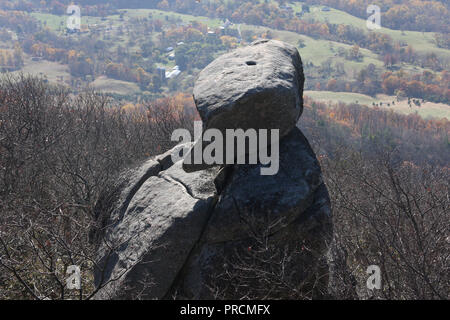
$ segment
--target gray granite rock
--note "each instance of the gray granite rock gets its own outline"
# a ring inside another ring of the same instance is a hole
[[[202,234],[217,198],[217,194],[214,181],[219,173],[218,169],[211,169],[188,174],[181,168],[181,160],[164,171],[157,172],[158,164],[151,160],[133,173],[143,175],[129,180],[130,184],[123,189],[122,203],[117,203],[118,210],[113,212],[105,224],[106,230],[97,254],[102,258],[95,274],[95,281],[98,286],[106,284],[96,295],[96,299],[126,299],[139,298],[152,299],[165,297],[179,271],[186,261],[191,250]],[[148,167],[155,168],[150,176]]]
[[[186,164],[186,157],[174,164],[171,155],[182,150],[192,150],[193,144],[180,145],[164,154],[151,159],[134,169],[123,172],[112,187],[106,188],[96,207],[99,225],[94,238],[98,245],[99,260],[95,272],[95,282],[98,289],[95,299],[168,299],[172,298],[199,299],[285,298],[320,297],[328,282],[328,266],[325,259],[332,236],[331,208],[327,189],[322,179],[320,166],[307,140],[296,125],[302,111],[303,73],[301,59],[295,47],[278,41],[261,40],[217,58],[201,72],[194,90],[194,98],[203,121],[203,129],[279,129],[281,139],[279,145],[279,170],[273,175],[262,175],[263,164],[251,164],[219,166]],[[275,150],[274,144],[266,147]]]
[[[263,297],[257,294],[265,289],[258,286],[262,283],[246,283],[246,289],[238,290],[239,285],[223,275],[234,275],[236,282],[261,277],[257,274],[266,268],[271,269],[268,263],[261,263],[270,256],[274,258],[274,265],[282,262],[281,251],[289,257],[283,267],[287,275],[285,281],[295,286],[298,292],[312,290],[305,287],[315,285],[314,290],[325,291],[327,286],[327,269],[324,262],[332,234],[332,218],[328,192],[322,180],[320,166],[308,142],[299,129],[294,129],[282,142],[280,148],[280,171],[275,176],[260,176],[259,171],[260,165],[248,165],[236,166],[213,212],[202,239],[184,269],[184,276],[177,285],[177,292],[185,299],[213,299],[215,292],[221,292],[221,298],[238,299],[245,295],[257,299]],[[278,297],[288,298],[289,292],[273,294]],[[301,252],[302,247],[307,248],[308,252]],[[248,252],[248,248],[253,248],[254,252]],[[244,279],[238,280],[240,274]]]
[[[304,78],[301,58],[296,48],[289,44],[274,40],[259,40],[246,47],[240,48],[221,56],[215,60],[201,72],[194,88],[194,99],[198,110],[203,122],[204,131],[211,128],[218,129],[224,134],[227,129],[256,129],[278,129],[281,137],[285,136],[296,126],[297,122],[303,111],[303,90]],[[201,170],[210,166],[205,164],[195,164],[192,160],[191,163],[184,163],[183,167],[187,171]],[[192,159],[191,154],[187,157]]]

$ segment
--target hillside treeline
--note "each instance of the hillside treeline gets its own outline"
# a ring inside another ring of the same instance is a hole
[[[369,5],[377,5],[381,8],[383,25],[392,29],[403,30],[426,31],[449,33],[449,26],[447,22],[447,18],[449,14],[448,2],[444,0],[438,1],[428,0],[430,1],[416,0],[380,0],[376,1],[368,0],[305,0],[305,3],[327,5],[334,8],[339,9],[364,19],[368,16],[366,10]]]
[[[368,5],[379,5],[383,15],[383,25],[391,29],[449,33],[447,18],[449,14],[448,2],[444,0],[439,1],[433,0],[424,1],[420,0],[386,0],[380,1],[358,0],[349,1],[345,0],[304,0],[309,5],[326,5],[344,11],[361,18],[366,19]],[[238,15],[244,13],[249,17],[253,16],[257,19],[259,8],[266,6],[265,12],[267,13],[267,7],[272,7],[272,11],[277,17],[287,14],[274,5],[256,0],[245,1],[205,0],[200,1],[192,0],[145,0],[78,0],[78,4],[82,5],[89,15],[111,15],[116,9],[139,8],[155,8],[183,13],[199,15],[205,15],[223,18],[230,18],[233,14]],[[37,8],[47,9],[56,14],[64,14],[71,1],[67,0],[50,1],[30,0],[23,0],[19,1],[4,1],[0,6],[2,8],[11,10],[30,11]],[[280,4],[286,4],[286,0],[276,0]],[[252,22],[247,23],[258,24]]]
[[[171,92],[188,90],[192,85],[192,80],[166,82],[157,75],[157,66],[171,62],[165,49],[183,41],[183,46],[175,48],[175,62],[183,72],[193,75],[213,60],[213,56],[235,47],[240,43],[250,42],[259,37],[274,38],[271,31],[258,34],[249,30],[243,30],[240,39],[237,30],[232,28],[223,35],[219,29],[215,30],[217,37],[211,37],[208,33],[208,26],[201,23],[193,23],[180,27],[180,21],[159,19],[155,16],[130,19],[127,24],[118,26],[116,38],[91,36],[96,33],[71,37],[55,33],[24,12],[0,10],[0,25],[17,32],[19,39],[17,45],[19,59],[13,59],[9,55],[2,59],[4,67],[0,70],[17,70],[22,66],[21,51],[35,58],[67,64],[72,78],[66,79],[74,87],[104,75],[113,79],[137,83],[145,95],[159,96],[166,85]],[[352,79],[347,76],[343,62],[332,64],[332,57],[318,66],[311,67],[308,73],[310,79],[316,79],[307,88],[315,90],[357,92],[374,96],[379,93],[436,102],[448,103],[450,96],[448,85],[448,59],[433,52],[425,53],[416,50],[413,45],[396,41],[386,33],[368,32],[352,25],[336,24],[297,17],[292,11],[282,9],[276,3],[255,1],[237,2],[227,2],[227,6],[220,6],[221,2],[204,2],[193,4],[189,2],[149,1],[141,5],[179,12],[187,12],[216,17],[228,18],[237,23],[249,23],[304,34],[312,37],[353,45],[347,49],[339,47],[335,55],[344,59],[359,62],[364,60],[363,48],[377,53],[378,59],[384,62],[384,68],[369,65]],[[101,1],[86,1],[87,6],[83,4],[83,15],[93,15],[104,16],[118,13],[114,8],[119,6],[118,1],[103,5]],[[43,12],[65,14],[65,2],[52,1],[41,8]],[[404,71],[404,63],[434,71],[423,76],[416,72]],[[447,33],[436,33],[436,45],[447,48]],[[130,40],[125,45],[109,46],[114,41],[127,34]],[[20,7],[29,11],[36,6],[42,6],[41,2],[31,3],[27,8],[25,0]],[[143,35],[149,35],[155,32],[162,32],[156,38],[150,37],[137,41]],[[11,35],[4,31],[0,37],[8,42],[12,41]],[[7,6],[5,2],[2,7],[12,10],[19,10],[19,4]],[[130,50],[126,47],[137,46],[136,50]]]

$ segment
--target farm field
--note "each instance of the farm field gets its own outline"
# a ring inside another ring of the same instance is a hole
[[[345,61],[345,66],[348,71],[359,70],[371,63],[378,67],[383,67],[383,62],[377,59],[378,55],[367,49],[361,48],[360,51],[363,56],[362,61],[350,61],[338,56],[337,53],[338,47],[348,50],[352,47],[349,45],[332,41],[317,39],[304,35],[293,32],[273,29],[271,28],[246,24],[240,24],[241,31],[250,30],[259,33],[270,30],[274,38],[285,41],[297,46],[300,40],[304,42],[305,47],[299,49],[304,61],[313,61],[314,65],[319,65],[328,59],[333,59],[333,63]],[[211,19],[207,17],[189,15],[163,11],[154,9],[125,9],[120,11],[124,13],[124,21],[120,20],[118,15],[108,16],[106,22],[97,17],[92,17],[86,16],[82,17],[82,24],[88,25],[95,24],[103,25],[107,24],[115,28],[124,23],[129,19],[138,17],[159,16],[164,20],[166,16],[178,19],[184,23],[189,23],[193,21],[199,21],[213,28],[220,26],[222,22],[220,19]],[[35,17],[44,23],[50,28],[56,31],[61,29],[64,24],[66,17],[49,14],[32,13]],[[422,68],[402,63],[402,67],[406,70],[422,71]],[[413,41],[415,46],[421,33],[416,32],[410,36],[410,40]],[[337,16],[344,14],[350,17],[365,23],[365,21],[342,12],[332,9],[337,12]],[[314,10],[311,14],[316,14],[321,16],[328,13]],[[436,48],[442,53],[448,53],[448,50]],[[126,42],[127,38],[123,36],[122,43]],[[427,41],[428,46],[436,46]],[[301,5],[296,4],[297,8],[301,9]],[[390,30],[396,34],[396,30]],[[337,20],[336,23],[342,23]],[[330,18],[330,22],[333,22]]]
[[[335,103],[342,102],[348,104],[354,103],[364,105],[371,107],[373,103],[378,104],[381,102],[383,105],[378,108],[392,110],[399,113],[406,114],[412,114],[416,113],[425,118],[446,118],[450,121],[450,106],[445,104],[429,102],[422,103],[420,107],[415,105],[412,103],[409,107],[407,99],[397,101],[395,96],[379,95],[375,97],[371,97],[363,94],[344,92],[318,91],[305,91],[303,96],[307,96],[317,101]],[[395,105],[391,105],[394,100]],[[387,105],[389,102],[390,106]]]
[[[46,13],[31,13],[31,15],[43,23],[47,27],[52,31],[61,32],[65,29],[67,21],[67,15],[58,15]],[[106,23],[99,17],[86,16],[82,16],[81,21],[82,25],[86,25],[99,24]],[[118,15],[108,16],[108,23],[116,23],[120,22]]]
[[[241,24],[241,30],[250,30],[259,33],[269,30],[272,32],[273,38],[290,43],[296,46],[301,39],[304,43],[305,47],[299,49],[303,61],[313,61],[314,65],[318,65],[330,58],[335,62],[345,60],[342,58],[337,56],[337,49],[342,48],[348,50],[352,47],[346,44],[330,41],[318,39],[314,39],[308,36],[299,34],[294,32],[271,29],[272,28],[251,25]],[[376,59],[377,55],[369,50],[365,49],[361,49],[361,53],[363,54],[363,59],[361,62],[353,61],[346,61],[348,69],[355,68],[361,68],[371,63],[381,67],[383,64],[380,60]]]
[[[357,61],[347,59],[338,52],[350,52],[352,45],[316,38],[293,32],[248,24],[242,24],[233,28],[239,27],[241,32],[250,31],[259,36],[269,30],[272,38],[284,41],[297,46],[301,55],[305,68],[312,66],[316,72],[318,67],[327,62],[335,68],[338,64],[342,66],[344,72],[337,76],[342,79],[354,79],[361,70],[372,64],[381,72],[388,71],[379,55],[368,49],[360,48],[361,59]],[[106,18],[83,16],[81,22],[88,32],[88,37],[94,36],[98,39],[107,42],[110,50],[117,50],[120,46],[136,53],[140,48],[140,44],[149,38],[156,43],[161,36],[163,32],[153,32],[144,36],[139,35],[131,40],[129,32],[123,32],[118,36],[118,28],[127,30],[135,18],[151,18],[169,22],[174,26],[186,25],[195,21],[203,23],[213,30],[223,24],[223,19],[214,19],[204,16],[197,16],[153,9],[121,9],[119,14],[107,16]],[[434,34],[429,32],[401,31],[383,28],[377,32],[389,34],[395,41],[411,44],[418,52],[432,52],[445,57],[449,56],[449,50],[438,48],[434,41]],[[352,25],[367,31],[366,21],[342,11],[331,8],[327,11],[321,11],[325,6],[315,5],[310,5],[310,13],[304,14],[303,19],[307,20],[326,21],[336,24]],[[337,102],[366,104],[370,106],[374,103],[384,102],[392,102],[393,97],[379,96],[375,98],[363,94],[348,92],[314,91],[306,91],[307,95],[316,100]],[[45,75],[50,82],[61,83],[61,76],[67,84],[71,77],[66,66],[44,60],[38,61],[33,61],[27,55],[22,72],[37,75]],[[97,74],[95,80],[88,85],[102,92],[124,95],[138,95],[143,92],[136,83],[109,78],[102,74]],[[397,112],[408,114],[416,112],[424,117],[443,117],[450,118],[448,105],[426,102],[420,107],[401,102],[389,108]],[[30,14],[40,21],[47,27],[58,34],[63,35],[67,16],[35,12]],[[395,67],[414,74],[420,74],[427,70],[415,65],[402,62]],[[331,78],[332,74],[321,78],[314,73],[313,77],[306,77],[306,87],[312,89],[318,81]],[[159,67],[165,67],[168,71],[175,66],[175,60],[162,59],[155,64]],[[89,27],[94,25],[108,27],[102,31],[94,33],[89,33]],[[290,4],[296,13],[301,11],[303,3],[299,2],[291,2]],[[162,88],[161,92],[168,93],[167,88]],[[188,76],[196,77],[195,71]],[[183,82],[183,74],[178,81]],[[216,56],[220,53],[216,52],[212,55]],[[303,43],[302,47],[298,46]]]
[[[64,82],[70,80],[71,78],[67,65],[60,64],[60,63],[43,60],[37,61],[33,61],[28,55],[24,60],[24,67],[20,71],[16,71],[11,73],[13,75],[17,75],[21,73],[26,74],[30,74],[39,77],[45,77],[49,82],[61,84],[59,80],[61,76]]]
[[[90,87],[98,91],[123,95],[130,95],[135,93],[139,93],[141,91],[138,85],[134,83],[130,82],[113,79],[109,78],[105,76],[100,76],[94,81],[90,83]]]
[[[131,18],[138,18],[147,17],[151,14],[155,18],[165,19],[166,16],[170,18],[180,19],[184,23],[190,23],[196,21],[207,25],[211,28],[215,28],[222,25],[222,19],[212,19],[207,17],[201,16],[197,16],[186,14],[182,14],[174,12],[171,12],[154,9],[124,9],[119,11],[124,13],[124,16]]]
[[[118,11],[123,13],[124,20],[122,21],[119,15],[113,15],[107,16],[107,20],[103,20],[99,17],[97,17],[82,15],[81,20],[82,25],[93,25],[91,24],[110,25],[116,27],[120,24],[124,23],[127,19],[136,18],[142,18],[152,16],[155,18],[163,20],[167,17],[171,19],[178,19],[183,23],[189,23],[195,21],[205,24],[212,28],[219,27],[223,22],[219,19],[212,19],[207,17],[182,14],[154,9],[122,9]],[[65,26],[67,19],[67,15],[58,15],[46,13],[31,13],[31,15],[43,23],[53,31],[62,31]]]
[[[349,45],[331,41],[316,39],[293,32],[272,29],[270,28],[245,24],[240,24],[241,31],[250,30],[256,33],[262,33],[269,30],[272,32],[274,38],[297,45],[300,40],[304,42],[306,47],[299,49],[302,56],[303,61],[313,61],[314,65],[319,65],[328,59],[333,59],[333,63],[340,62],[345,62],[346,71],[350,72],[357,71],[372,63],[378,67],[383,67],[383,63],[377,59],[377,55],[369,50],[365,49],[360,49],[363,56],[362,61],[349,61],[336,55],[339,47],[348,50],[352,47]],[[212,28],[221,25],[220,19],[210,19],[206,17],[197,17],[189,15],[174,13],[168,13],[164,11],[149,9],[129,9],[123,10],[124,16],[124,21],[120,21],[118,16],[109,16],[107,21],[102,21],[97,17],[82,17],[82,24],[106,24],[111,25],[115,28],[134,17],[146,17],[150,14],[163,17],[168,16],[177,18],[187,23],[195,20],[203,22]],[[66,17],[49,14],[33,14],[37,18],[47,26],[55,31],[60,30],[64,23]],[[116,46],[120,44],[125,45],[128,39],[125,35],[114,45]],[[173,66],[170,62],[165,67]],[[156,31],[153,37],[154,39],[157,35]]]
[[[393,38],[396,41],[404,42],[411,45],[419,52],[433,52],[440,55],[448,55],[449,51],[445,49],[437,47],[434,38],[434,32],[403,31],[390,29],[382,26],[383,29],[375,31],[387,34]],[[317,5],[311,5],[310,7],[311,13],[304,13],[304,19],[312,19],[323,22],[327,21],[334,24],[338,24],[351,25],[362,29],[370,33],[366,26],[366,20],[353,16],[343,11],[332,8],[328,11],[321,11],[325,6]],[[295,2],[291,4],[295,12],[301,12],[303,3],[299,2]]]

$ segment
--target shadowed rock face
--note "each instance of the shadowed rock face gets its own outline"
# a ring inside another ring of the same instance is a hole
[[[317,284],[316,290],[325,290],[327,284],[326,269],[323,270],[321,258],[331,240],[332,231],[331,218],[331,209],[327,190],[322,180],[320,166],[308,142],[299,129],[295,128],[280,144],[280,170],[275,176],[260,176],[260,165],[243,165],[235,167],[213,211],[202,238],[184,268],[183,279],[176,284],[176,291],[180,297],[190,299],[212,299],[217,298],[238,299],[245,295],[250,297],[261,298],[257,291],[267,290],[265,282],[279,273],[272,268],[282,267],[284,275],[273,282],[284,280],[300,292],[304,287],[305,279],[312,278]],[[293,291],[278,289],[277,298],[293,299]],[[265,270],[275,272],[264,280],[261,273]],[[315,252],[317,256],[301,251],[303,246]],[[237,287],[244,284],[252,289],[239,291]],[[279,253],[286,253],[286,260],[283,266],[279,265],[283,260]],[[223,275],[232,275],[236,283],[230,284],[231,279]],[[247,268],[255,271],[240,272]],[[250,277],[255,280],[246,282]],[[267,261],[272,257],[273,261]]]
[[[270,287],[270,298],[297,298],[314,292],[314,296],[320,297],[320,291],[327,286],[328,267],[323,262],[332,235],[331,210],[327,190],[322,180],[320,166],[307,140],[295,125],[302,112],[303,73],[299,54],[295,48],[281,42],[263,40],[220,57],[202,71],[193,93],[205,128],[233,129],[238,128],[272,129],[277,127],[281,132],[279,172],[272,176],[260,175],[261,165],[237,165],[204,169],[186,170],[182,160],[174,164],[170,159],[170,154],[179,152],[182,144],[165,154],[152,159],[135,169],[122,174],[112,196],[109,191],[103,198],[110,202],[106,205],[101,200],[96,208],[104,228],[97,235],[99,246],[98,253],[102,260],[95,274],[96,285],[101,287],[95,298],[102,299],[166,299],[170,298],[199,299],[224,298],[231,299],[267,297],[265,291]],[[264,67],[255,73],[258,65]]]
[[[280,169],[277,175],[269,176],[260,175],[260,165],[242,165],[236,167],[215,209],[205,234],[207,242],[221,242],[248,238],[251,232],[250,228],[256,229],[259,233],[266,232],[273,234],[291,223],[312,204],[314,192],[322,183],[319,164],[306,139],[299,129],[295,128],[282,142],[280,147]],[[251,226],[244,221],[251,222]]]

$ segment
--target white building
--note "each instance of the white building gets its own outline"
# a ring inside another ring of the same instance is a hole
[[[166,72],[166,75],[165,75],[167,79],[169,79],[177,77],[181,72],[178,65],[177,65],[173,67],[172,71],[168,72]]]

